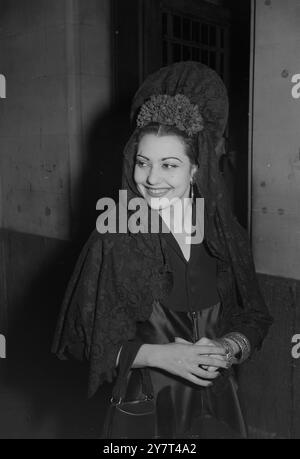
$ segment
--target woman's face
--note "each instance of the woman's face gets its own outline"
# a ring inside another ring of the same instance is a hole
[[[139,142],[134,173],[134,179],[138,189],[147,202],[152,208],[159,209],[167,207],[176,200],[186,198],[189,196],[190,185],[191,179],[197,167],[191,164],[190,160],[185,151],[185,147],[182,141],[175,135],[168,135],[159,137],[154,134],[145,134]],[[167,198],[161,203],[159,198]]]

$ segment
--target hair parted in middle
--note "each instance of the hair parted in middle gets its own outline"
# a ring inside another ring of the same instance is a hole
[[[179,129],[175,126],[167,125],[156,122],[151,122],[145,126],[138,129],[137,134],[137,146],[143,137],[148,134],[153,134],[158,137],[171,136],[175,136],[181,141],[185,148],[185,152],[189,159],[192,165],[198,165],[197,154],[197,140],[196,136],[190,137],[183,131]]]

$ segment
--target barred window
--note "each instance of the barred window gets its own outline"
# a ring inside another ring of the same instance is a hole
[[[163,65],[168,65],[180,61],[185,61],[190,60],[202,62],[217,71],[220,76],[226,81],[227,77],[228,53],[228,26],[224,25],[210,23],[202,19],[191,18],[180,13],[164,10],[162,13],[162,61]]]

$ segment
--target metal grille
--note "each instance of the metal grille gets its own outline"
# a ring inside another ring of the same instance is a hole
[[[226,81],[227,65],[227,39],[228,27],[206,22],[200,19],[190,18],[187,16],[172,12],[164,11],[162,15],[162,59],[163,65],[168,65],[175,62],[191,60],[200,62],[209,66],[218,72],[221,77]]]

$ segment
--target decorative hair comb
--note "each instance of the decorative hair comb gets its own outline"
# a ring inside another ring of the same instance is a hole
[[[181,94],[174,95],[176,96],[164,95],[154,95],[146,102],[142,106],[137,118],[137,127],[143,127],[152,122],[155,122],[171,126],[175,126],[180,130],[185,132],[190,137],[196,134],[204,129],[203,120],[197,105],[193,105],[185,95]]]

